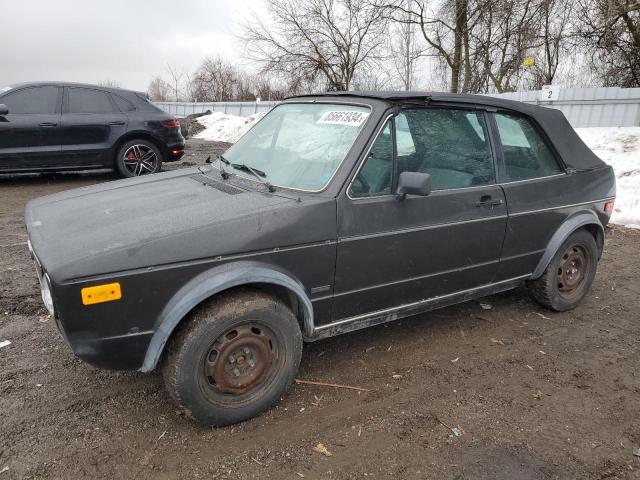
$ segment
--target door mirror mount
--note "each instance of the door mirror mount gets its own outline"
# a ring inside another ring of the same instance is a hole
[[[431,192],[431,178],[430,174],[418,172],[411,172],[405,171],[400,174],[396,194],[397,200],[401,201],[405,199],[407,195],[428,196]]]
[[[8,107],[4,104],[0,104],[0,116],[7,115],[9,112]]]

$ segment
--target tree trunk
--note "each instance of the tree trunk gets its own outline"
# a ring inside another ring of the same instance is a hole
[[[466,26],[467,0],[456,0],[455,7],[455,21],[454,44],[453,62],[451,76],[451,92],[456,93],[460,92],[460,79],[462,63],[462,58],[463,36]]]

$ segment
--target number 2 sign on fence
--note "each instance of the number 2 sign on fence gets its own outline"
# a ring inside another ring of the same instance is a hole
[[[559,99],[559,94],[561,87],[556,85],[546,85],[542,87],[540,94],[540,100],[545,101],[555,101]]]

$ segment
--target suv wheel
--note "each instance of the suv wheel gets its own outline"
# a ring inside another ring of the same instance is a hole
[[[118,172],[125,177],[134,177],[157,172],[160,170],[163,159],[162,155],[158,147],[148,140],[138,139],[129,141],[122,145],[117,154],[116,165]]]
[[[571,235],[561,246],[540,278],[528,282],[527,286],[531,297],[543,306],[556,311],[565,311],[575,308],[587,294],[593,282],[597,268],[598,254],[596,243],[591,233],[584,230],[578,230]]]
[[[222,426],[239,422],[252,417],[271,407],[286,392],[293,381],[300,362],[302,350],[302,337],[296,317],[284,304],[275,298],[262,292],[246,290],[224,295],[200,307],[185,320],[184,326],[171,338],[162,370],[168,391],[177,404],[193,419],[207,425]]]

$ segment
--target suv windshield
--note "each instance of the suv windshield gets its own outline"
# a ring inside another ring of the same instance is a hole
[[[316,103],[302,104],[289,103],[278,106],[271,111],[233,146],[223,155],[231,164],[244,165],[264,174],[264,180],[275,186],[308,191],[324,190],[369,117],[370,108],[360,106]],[[252,179],[256,179],[248,168],[235,169],[233,173]]]

